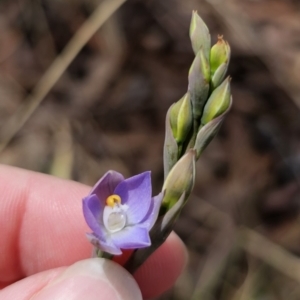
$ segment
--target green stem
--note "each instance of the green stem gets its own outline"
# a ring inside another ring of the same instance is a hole
[[[92,257],[104,258],[106,259],[113,260],[111,259],[115,256],[111,254],[106,252],[102,251],[99,249],[95,247],[94,246]]]

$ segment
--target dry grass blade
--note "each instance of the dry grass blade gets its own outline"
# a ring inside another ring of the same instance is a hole
[[[286,276],[300,283],[300,259],[293,255],[283,248],[264,237],[258,233],[248,228],[243,228],[245,229],[241,229],[241,234],[243,238],[241,240],[240,246],[249,253],[254,256],[260,259],[280,272]]]
[[[126,0],[108,0],[101,3],[92,14],[84,23],[66,46],[60,55],[56,57],[56,58],[52,64],[37,84],[30,96],[24,101],[25,105],[20,108],[7,122],[1,129],[0,134],[0,152],[6,147],[11,140],[22,127],[30,117],[67,68],[79,52],[89,40],[104,23]]]
[[[202,268],[196,288],[193,293],[192,299],[208,299],[209,295],[214,291],[217,286],[217,282],[220,278],[220,274],[223,268],[227,268],[226,262],[231,254],[234,247],[242,249],[254,257],[260,260],[265,264],[270,266],[282,274],[300,283],[300,259],[279,245],[273,242],[259,233],[247,227],[242,226],[234,230],[231,225],[232,221],[230,215],[221,211],[217,208],[197,198],[198,205],[201,207],[202,215],[198,214],[199,219],[205,224],[215,225],[218,228],[220,228],[219,236],[211,246],[206,262]]]
[[[49,174],[58,177],[66,179],[70,179],[72,174],[74,155],[74,151],[72,137],[71,127],[69,122],[65,118],[59,122],[59,125],[55,128],[54,137],[54,155]]]
[[[222,275],[221,275],[226,267],[230,257],[236,248],[235,237],[235,231],[236,229],[233,223],[228,219],[223,223],[221,228],[210,248],[204,264],[202,267],[201,274],[198,279],[197,284],[192,296],[191,300],[206,299],[210,299],[210,295],[217,285]]]

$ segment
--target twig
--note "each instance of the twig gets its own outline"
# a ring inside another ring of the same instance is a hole
[[[44,98],[62,75],[67,68],[79,52],[89,40],[104,23],[126,0],[106,0],[100,4],[93,13],[83,24],[66,46],[60,55],[59,54],[37,84],[32,93],[28,98],[24,100],[25,105],[20,108],[2,127],[0,133],[0,153],[6,147],[11,140],[18,132],[30,117],[40,104]]]

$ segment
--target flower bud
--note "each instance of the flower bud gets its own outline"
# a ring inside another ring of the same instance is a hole
[[[163,199],[162,206],[164,210],[168,210],[178,202],[181,196],[185,193],[185,199],[184,204],[192,191],[194,185],[195,175],[195,154],[196,156],[195,150],[189,150],[174,166],[171,170],[166,179],[163,186],[164,197]]]
[[[193,111],[193,115],[195,119],[200,118],[203,108],[208,96],[209,91],[210,71],[210,67],[208,61],[205,57],[203,50],[204,49],[200,49],[197,54],[190,68],[188,80],[189,80],[188,89],[191,96],[191,100]]]
[[[201,124],[204,125],[220,115],[227,110],[230,105],[231,101],[230,82],[230,77],[228,77],[221,85],[214,90],[207,102],[204,108],[203,114],[201,120]]]
[[[214,74],[211,79],[211,89],[212,91],[217,87],[220,85],[224,78],[226,74],[228,66],[226,63],[224,63],[220,65]]]
[[[170,118],[171,110],[174,105],[174,103],[169,109],[166,116],[166,127],[165,136],[163,156],[165,158],[163,159],[164,165],[164,178],[166,178],[172,168],[176,163],[178,160],[178,145],[174,137],[171,126],[171,122]]]
[[[210,54],[210,58],[211,76],[213,76],[218,68],[223,64],[227,64],[225,65],[228,66],[230,58],[230,53],[231,53],[229,44],[223,38],[223,36],[218,36],[218,40],[216,44],[211,48]]]
[[[211,45],[211,39],[209,31],[206,25],[202,19],[200,17],[196,11],[193,11],[192,16],[190,27],[190,38],[192,43],[192,47],[195,54],[196,55],[202,47],[204,54],[207,60],[209,60],[209,56]]]
[[[206,125],[200,127],[196,137],[194,148],[196,152],[196,159],[197,161],[203,151],[208,145],[215,136],[217,133],[221,125],[224,118],[224,115],[220,115],[220,116],[207,123]]]
[[[178,144],[182,144],[185,141],[188,134],[191,128],[193,120],[192,107],[190,99],[190,94],[186,93],[180,100],[171,107],[170,116],[170,124],[172,129],[173,135]]]

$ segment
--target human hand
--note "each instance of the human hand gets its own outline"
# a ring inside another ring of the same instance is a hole
[[[6,166],[0,166],[0,191],[1,195],[0,206],[0,286],[0,300],[23,299],[61,299],[112,300],[117,299],[130,300],[154,297],[171,287],[180,274],[186,262],[186,253],[183,243],[173,232],[165,243],[156,251],[134,275],[134,279],[128,272],[116,263],[102,259],[85,259],[91,256],[92,249],[85,236],[85,232],[89,231],[82,214],[82,198],[89,193],[90,188],[78,183],[59,179],[49,176]]]

